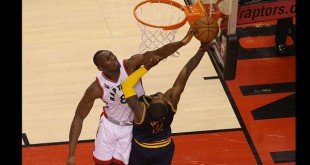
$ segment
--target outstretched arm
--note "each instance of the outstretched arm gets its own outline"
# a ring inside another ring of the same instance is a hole
[[[135,90],[134,87],[141,77],[145,74],[154,66],[158,64],[159,60],[152,60],[151,58],[150,62],[145,65],[140,67],[139,69],[134,72],[123,81],[122,85],[122,89],[126,100],[130,108],[131,108],[135,115],[135,121],[138,122],[141,120],[142,116],[143,108],[144,108],[142,103],[141,105],[140,102],[138,98]]]
[[[148,51],[142,54],[140,54],[134,55],[124,62],[128,70],[129,74],[130,74],[140,67],[141,65],[145,65],[147,63],[152,59],[162,60],[173,54],[175,52],[180,48],[190,42],[193,36],[193,30],[190,28],[186,35],[182,40],[175,42],[170,43],[163,46],[153,51]]]
[[[93,106],[94,102],[96,98],[100,98],[101,92],[99,88],[96,83],[97,82],[93,82],[87,89],[84,94],[77,107],[73,120],[71,124],[69,136],[69,152],[67,161],[66,165],[74,165],[75,154],[76,146],[78,139],[81,133],[83,122],[85,118],[86,118],[90,111]]]
[[[197,67],[208,48],[209,50],[209,43],[202,43],[201,41],[201,45],[197,52],[187,63],[183,68],[179,74],[173,85],[173,87],[168,90],[167,91],[165,94],[167,98],[171,101],[174,107],[177,108],[177,105],[180,99],[180,97],[182,93],[183,92],[188,79],[194,69]]]

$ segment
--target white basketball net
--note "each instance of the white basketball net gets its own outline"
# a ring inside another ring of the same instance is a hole
[[[168,4],[157,2],[159,3],[152,3],[148,2],[140,6],[135,12],[138,18],[143,21],[149,24],[160,26],[166,26],[173,25],[178,23],[186,17],[185,13],[180,9],[174,6]],[[175,39],[175,35],[178,30],[178,28],[171,30],[165,30],[161,28],[158,28],[145,25],[137,21],[137,24],[141,32],[141,38],[142,42],[139,46],[137,53],[143,53],[150,50],[154,50],[174,41]],[[177,52],[171,56],[179,56],[179,52]]]

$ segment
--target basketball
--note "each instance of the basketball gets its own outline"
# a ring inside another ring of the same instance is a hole
[[[195,38],[202,42],[210,42],[217,37],[217,36],[219,32],[219,27],[217,21],[211,17],[207,16],[205,16],[200,18],[196,20],[195,20],[191,26],[194,30],[195,28],[194,34]]]

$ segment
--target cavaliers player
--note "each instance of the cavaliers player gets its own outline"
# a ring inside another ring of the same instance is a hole
[[[202,43],[196,54],[188,61],[179,74],[172,87],[164,93],[158,92],[155,94],[148,96],[144,95],[140,97],[137,94],[138,91],[134,89],[135,85],[144,74],[151,68],[159,62],[159,60],[155,59],[149,63],[141,67],[132,74],[123,82],[122,87],[127,103],[134,112],[133,135],[132,149],[131,151],[129,165],[170,165],[171,163],[175,148],[174,143],[171,137],[171,125],[174,116],[177,111],[177,106],[179,102],[181,95],[184,90],[187,81],[190,75],[200,62],[203,56],[209,47],[209,43]]]

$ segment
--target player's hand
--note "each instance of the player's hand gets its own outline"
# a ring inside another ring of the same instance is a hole
[[[199,42],[201,43],[201,47],[200,45],[199,49],[205,52],[206,51],[210,48],[211,44],[211,42]]]
[[[153,67],[158,64],[160,60],[158,59],[149,59],[151,60],[144,65],[145,69],[149,70]]]
[[[67,161],[66,165],[75,165],[75,163],[73,162],[69,162]]]
[[[194,29],[190,28],[185,37],[181,40],[183,43],[185,45],[190,42],[193,36],[193,30]]]
[[[196,28],[192,29],[193,36],[194,35],[199,33],[199,32],[197,28]]]
[[[74,158],[75,157],[69,157],[66,163],[66,165],[75,165]]]

